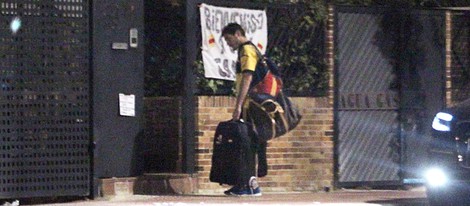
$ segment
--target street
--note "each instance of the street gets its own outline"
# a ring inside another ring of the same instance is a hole
[[[407,190],[362,190],[342,189],[330,192],[304,193],[267,193],[260,197],[233,197],[221,195],[170,195],[152,196],[138,195],[118,196],[110,198],[101,198],[93,200],[76,200],[67,202],[49,203],[36,204],[32,203],[27,205],[77,206],[149,206],[206,205],[331,205],[363,206],[372,205],[399,206],[423,206],[427,205],[425,189],[420,187]]]

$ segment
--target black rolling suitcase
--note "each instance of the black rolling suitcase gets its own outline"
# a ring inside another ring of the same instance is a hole
[[[240,121],[231,121],[220,122],[217,127],[214,137],[213,148],[212,165],[210,173],[210,181],[229,185],[239,185],[247,183],[252,176],[256,176],[256,162],[255,162],[257,142],[257,137],[251,124]]]

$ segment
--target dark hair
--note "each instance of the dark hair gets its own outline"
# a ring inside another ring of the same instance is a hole
[[[237,32],[235,31],[240,31],[240,34],[243,36],[245,36],[245,32],[243,28],[237,23],[231,23],[227,24],[223,29],[222,32],[222,36],[226,34],[234,35]]]

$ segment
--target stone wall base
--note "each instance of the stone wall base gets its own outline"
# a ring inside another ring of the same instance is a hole
[[[132,195],[138,194],[141,195],[154,195],[177,194],[193,194],[196,192],[197,178],[193,177],[193,175],[185,174],[152,173],[148,174],[145,174],[139,177],[110,178],[100,180],[101,185],[100,189],[102,197],[108,197]]]

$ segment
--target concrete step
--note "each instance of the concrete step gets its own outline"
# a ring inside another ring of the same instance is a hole
[[[124,196],[137,194],[144,195],[154,195],[177,194],[193,194],[196,192],[197,180],[193,175],[189,174],[165,173],[147,173],[137,177],[129,177],[113,178],[101,179],[101,196],[105,197],[118,196]]]

